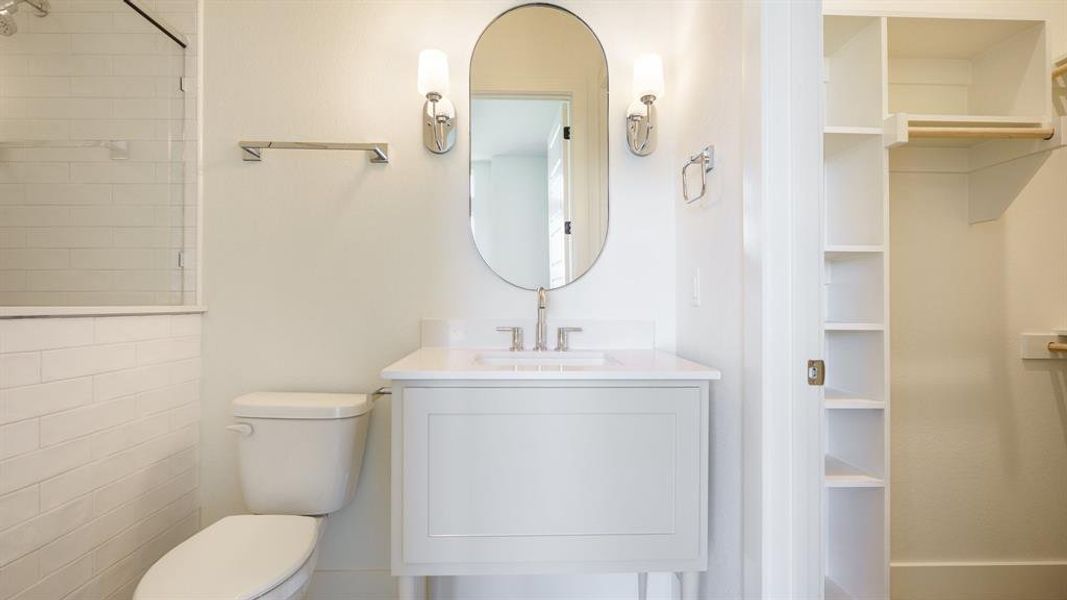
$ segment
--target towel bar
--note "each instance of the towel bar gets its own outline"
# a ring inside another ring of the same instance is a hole
[[[345,143],[309,142],[258,141],[240,141],[239,144],[243,151],[243,161],[258,162],[262,160],[262,149],[319,150],[335,150],[364,151],[371,154],[369,161],[373,163],[389,163],[388,143]]]

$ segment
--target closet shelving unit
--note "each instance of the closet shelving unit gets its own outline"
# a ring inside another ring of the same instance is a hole
[[[966,173],[971,180],[972,222],[997,217],[1012,200],[1012,187],[992,184],[1021,170],[1012,162],[1062,145],[1065,119],[1052,117],[1049,66],[1044,21],[913,17],[855,13],[824,15],[824,152],[823,341],[827,370],[823,397],[824,433],[825,597],[830,600],[889,598],[889,409],[889,199],[890,171],[900,168],[922,171]]]
[[[884,140],[886,106],[885,19],[875,16],[827,15],[824,20],[824,86],[826,113],[824,123],[824,267],[823,350],[827,365],[827,381],[824,389],[825,503],[825,598],[832,600],[880,597],[888,589],[887,452],[888,394],[886,375],[888,354],[887,276],[888,272],[887,152]]]
[[[967,174],[970,193],[970,222],[975,223],[999,218],[1032,173],[1025,168],[1003,166],[1028,156],[1036,163],[1049,151],[1064,145],[1067,119],[1053,115],[1045,22],[1032,20],[888,17],[887,24],[888,113],[885,122],[885,142],[891,149],[891,169],[898,165],[902,170],[933,171]]]

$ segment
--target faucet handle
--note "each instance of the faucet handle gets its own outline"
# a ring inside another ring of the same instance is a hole
[[[524,335],[523,328],[518,326],[503,326],[495,328],[499,332],[511,333],[511,351],[522,351],[524,348]]]
[[[569,334],[583,331],[582,327],[559,327],[557,330],[557,344],[556,351],[569,351]]]

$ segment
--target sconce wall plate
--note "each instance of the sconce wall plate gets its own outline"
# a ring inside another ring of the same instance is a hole
[[[427,100],[423,107],[423,141],[426,148],[434,154],[443,154],[452,149],[455,144],[457,136],[455,110],[450,107],[451,103],[443,99],[437,94],[427,94]],[[445,109],[446,102],[451,110]]]
[[[653,96],[643,96],[640,101],[643,108],[636,103],[628,111],[626,123],[628,147],[632,153],[638,156],[648,156],[656,150],[658,138],[656,127],[656,111]]]

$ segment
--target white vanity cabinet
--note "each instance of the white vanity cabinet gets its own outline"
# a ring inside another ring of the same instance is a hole
[[[718,371],[670,371],[671,377],[653,378],[655,368],[628,376],[625,370],[594,367],[523,370],[498,366],[465,373],[457,366],[464,361],[448,359],[429,372],[415,373],[398,363],[382,373],[393,380],[392,421],[392,571],[401,578],[401,598],[418,596],[422,576],[538,573],[675,572],[685,574],[683,590],[695,591],[695,573],[707,569],[708,527],[708,469],[710,380],[718,378]],[[645,356],[673,359],[659,364],[697,365],[660,352],[644,351]]]

